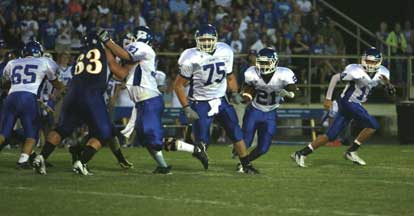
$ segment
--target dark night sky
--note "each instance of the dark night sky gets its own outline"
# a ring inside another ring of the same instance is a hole
[[[393,30],[395,22],[400,22],[403,26],[404,20],[410,20],[412,24],[412,29],[414,26],[414,0],[338,0],[326,0],[326,1],[364,26],[374,33],[379,29],[379,23],[385,20],[388,24],[388,31]],[[341,17],[337,17],[335,13],[333,13],[329,10],[325,10],[323,14],[327,15],[345,26],[355,33],[356,31],[355,27]],[[356,53],[356,40],[343,32],[344,38],[346,38],[345,42],[347,47],[347,53]],[[363,33],[362,38],[375,46],[376,40],[368,35]],[[362,49],[366,48],[363,44]]]
[[[403,22],[407,19],[413,22],[414,20],[414,0],[347,0],[325,0],[329,3],[337,7],[337,8],[345,13],[350,15],[350,17],[356,20],[371,30],[375,32],[379,25],[378,24],[382,21],[387,21],[391,27],[394,22]]]

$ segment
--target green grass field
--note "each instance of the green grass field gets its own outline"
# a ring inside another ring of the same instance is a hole
[[[347,216],[368,215],[414,215],[414,146],[386,146],[368,145],[359,152],[369,165],[363,167],[356,166],[342,158],[343,147],[323,147],[307,159],[308,168],[298,168],[289,158],[290,153],[300,146],[273,146],[267,154],[254,163],[262,174],[256,176],[240,174],[234,171],[237,161],[230,158],[230,147],[214,146],[209,149],[210,167],[209,171],[203,171],[201,164],[188,154],[175,152],[165,153],[167,160],[173,167],[173,174],[167,176],[150,174],[155,167],[154,162],[143,148],[123,149],[130,161],[134,163],[136,169],[128,170],[120,170],[108,148],[101,150],[89,164],[95,176],[77,176],[70,171],[70,157],[66,150],[60,149],[48,159],[56,167],[48,168],[48,176],[40,176],[29,170],[15,170],[14,165],[18,157],[17,150],[5,150],[0,153],[0,215],[188,215],[343,215]]]

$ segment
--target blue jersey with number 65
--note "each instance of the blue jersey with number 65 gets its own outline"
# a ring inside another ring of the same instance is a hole
[[[100,43],[91,46],[84,50],[79,54],[74,67],[72,67],[73,73],[73,78],[71,82],[71,88],[79,88],[87,90],[92,90],[100,92],[102,94],[106,91],[109,78],[110,74],[109,68],[107,64],[106,54],[104,49]]]
[[[25,57],[27,58],[16,59],[8,62],[4,70],[4,78],[11,81],[11,87],[8,94],[15,92],[28,92],[32,93],[36,95],[39,93],[39,88],[43,81],[46,75],[48,80],[53,80],[57,79],[56,73],[58,66],[52,59],[44,57]]]
[[[234,54],[232,48],[228,45],[221,42],[217,42],[216,49],[212,54],[206,53],[194,48],[186,49],[180,56],[178,63],[180,67],[180,75],[190,81],[190,88],[188,96],[191,100],[205,101],[225,96],[227,88],[227,75],[231,74],[233,66],[233,58]]]

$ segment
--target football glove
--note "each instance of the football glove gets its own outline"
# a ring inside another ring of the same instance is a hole
[[[393,85],[389,83],[390,84],[387,84],[385,88],[387,92],[390,96],[394,96],[396,94],[396,90],[394,86]]]
[[[183,108],[184,113],[187,118],[190,122],[192,122],[199,119],[199,116],[196,111],[195,111],[189,106],[187,106]]]
[[[108,31],[107,31],[103,29],[101,29],[100,31],[99,29],[98,36],[101,41],[101,42],[105,43],[111,39],[109,34]]]
[[[291,92],[284,89],[283,88],[280,92],[280,96],[283,97],[294,98],[295,96],[294,92]]]

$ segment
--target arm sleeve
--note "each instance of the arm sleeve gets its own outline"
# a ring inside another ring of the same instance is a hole
[[[158,86],[165,86],[166,84],[166,77],[165,73],[157,71],[156,77],[157,85]]]
[[[225,63],[226,65],[226,72],[227,74],[231,74],[233,72],[233,68],[234,54],[232,50],[231,49],[230,47],[229,50],[228,58]]]
[[[7,63],[3,71],[3,75],[2,78],[6,80],[10,80],[11,68],[11,63],[9,63],[11,62]]]
[[[57,79],[57,77],[56,73],[58,69],[58,65],[53,60],[49,59],[47,59],[47,66],[46,75],[48,80],[53,80]]]
[[[332,100],[332,95],[337,83],[341,80],[341,74],[338,73],[338,74],[333,75],[330,81],[328,89],[326,95],[326,99],[328,100]]]
[[[133,62],[137,62],[143,60],[151,58],[151,57],[153,54],[143,46],[142,47],[138,47],[135,43],[128,45],[126,48],[126,50],[129,54],[130,55]]]
[[[295,75],[289,68],[288,70],[284,77],[285,86],[292,84],[296,84],[297,80],[296,76]]]
[[[188,58],[190,57],[186,49],[180,56],[178,62],[179,67],[180,71],[179,74],[183,77],[187,79],[190,79],[192,76],[193,68],[193,64],[192,64],[190,59]]]

